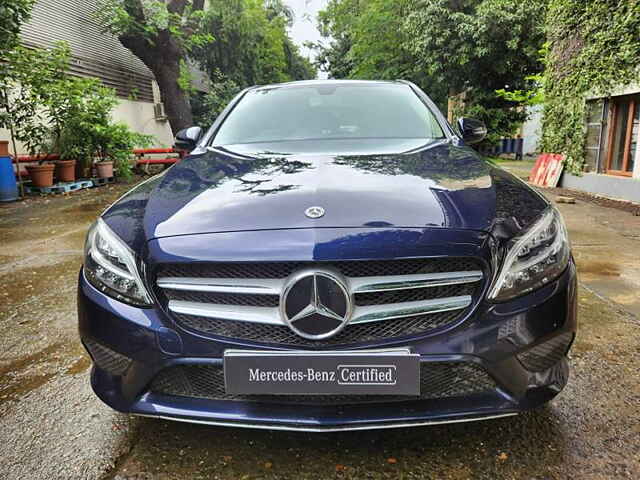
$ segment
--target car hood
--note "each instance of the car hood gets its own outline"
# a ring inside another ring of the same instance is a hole
[[[521,218],[536,215],[547,203],[522,182],[485,162],[470,148],[439,142],[412,153],[371,155],[263,155],[252,157],[216,149],[188,157],[160,177],[120,200],[104,216],[112,220],[139,229],[146,239],[193,234],[240,231],[307,228],[380,227],[415,227],[464,229],[490,231],[498,218],[506,215]],[[312,219],[305,216],[305,210],[313,206],[323,207],[323,217]]]

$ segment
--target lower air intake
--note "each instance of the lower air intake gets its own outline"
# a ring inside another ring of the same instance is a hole
[[[123,375],[129,367],[132,361],[131,359],[100,344],[92,340],[85,340],[85,345],[91,356],[94,362],[99,368],[104,370],[113,375]]]
[[[203,365],[181,365],[164,369],[154,379],[150,387],[151,393],[214,400],[251,401],[266,403],[320,405],[342,405],[368,403],[381,403],[417,400],[412,396],[346,395],[236,395],[226,394],[223,369],[217,366]],[[421,392],[418,398],[424,400],[466,396],[496,389],[496,384],[481,366],[472,363],[452,362],[439,362],[437,363],[421,363]]]
[[[543,371],[549,369],[565,356],[570,346],[573,339],[573,333],[567,332],[518,354],[518,358],[525,368],[530,371]]]

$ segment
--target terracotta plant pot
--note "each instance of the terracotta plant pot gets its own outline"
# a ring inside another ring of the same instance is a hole
[[[7,141],[0,141],[0,157],[8,157],[9,155],[9,142]]]
[[[47,187],[53,185],[53,177],[55,166],[54,164],[44,164],[40,165],[25,166],[28,172],[32,182],[32,185],[38,187]]]
[[[56,162],[56,176],[58,181],[65,182],[71,182],[75,181],[76,177],[75,172],[75,168],[76,160],[61,160]]]
[[[109,178],[113,177],[113,161],[104,161],[96,163],[96,168],[98,178]]]

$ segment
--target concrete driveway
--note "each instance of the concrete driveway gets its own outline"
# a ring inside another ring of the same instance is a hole
[[[560,205],[569,227],[580,272],[580,332],[572,352],[572,375],[568,388],[547,407],[524,415],[492,421],[424,428],[331,434],[309,434],[217,428],[130,417],[111,411],[94,397],[87,382],[90,364],[77,339],[75,303],[76,276],[81,263],[83,236],[92,219],[129,187],[118,185],[61,197],[0,206],[0,443],[0,479],[74,479],[78,478],[157,479],[322,479],[326,478],[417,479],[563,479],[640,478],[640,295],[640,217],[580,201],[574,205]]]

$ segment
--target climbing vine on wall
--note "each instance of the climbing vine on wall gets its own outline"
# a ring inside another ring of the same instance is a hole
[[[585,98],[586,94],[606,97],[619,87],[633,83],[640,83],[640,0],[550,0],[547,19],[548,39],[550,46],[546,59],[545,86],[545,106],[541,146],[544,151],[565,153],[566,157],[566,168],[573,173],[580,173],[584,164],[585,128]]]

